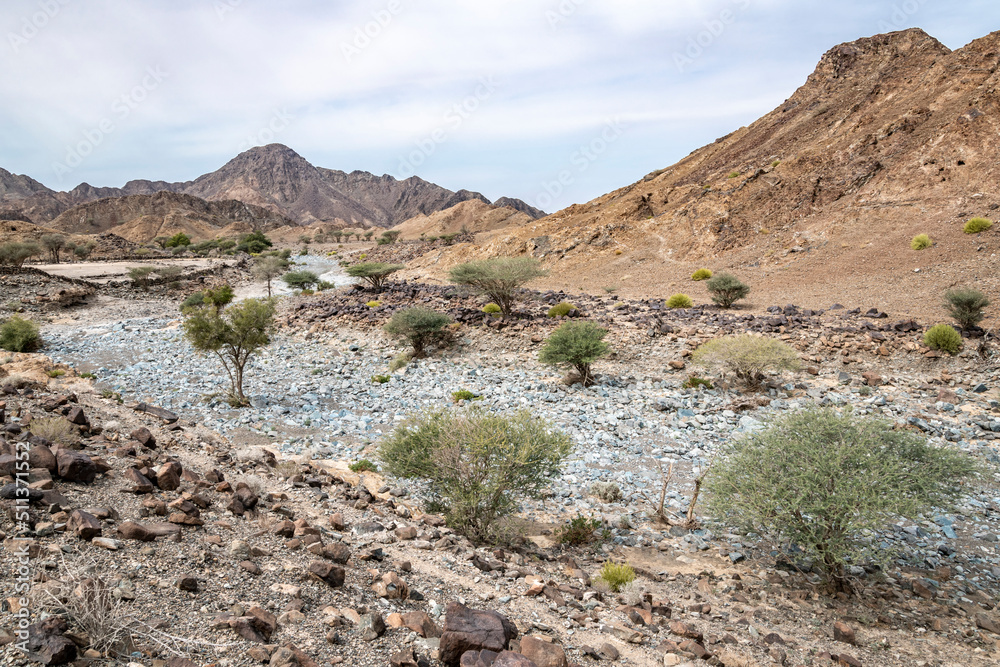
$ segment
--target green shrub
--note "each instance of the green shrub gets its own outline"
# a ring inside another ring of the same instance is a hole
[[[406,366],[412,359],[412,355],[409,353],[403,353],[394,358],[389,365],[390,372],[394,372]]]
[[[666,302],[666,307],[671,309],[680,308],[689,308],[693,306],[693,301],[687,294],[673,294]]]
[[[493,303],[487,303],[482,309],[483,312],[487,314],[492,316],[499,317],[501,312],[501,308],[497,304]]]
[[[58,378],[64,376],[66,373],[66,371],[62,369],[53,369],[49,371],[48,370],[47,375],[51,378]]]
[[[239,242],[235,247],[235,250],[253,255],[259,254],[273,246],[272,241],[260,231],[256,231],[242,237]]]
[[[372,375],[371,379],[373,383],[382,384],[388,383],[391,379],[391,375]]]
[[[442,509],[450,526],[477,541],[492,542],[502,537],[506,525],[523,497],[540,497],[552,477],[559,474],[561,464],[572,448],[569,436],[525,411],[510,415],[501,415],[474,408],[463,410],[437,411],[413,417],[395,430],[380,446],[380,457],[388,473],[402,479],[426,479],[429,505]]]
[[[736,171],[733,171],[728,174],[727,178],[732,179],[736,178],[740,176],[740,172]]]
[[[311,271],[304,270],[289,272],[282,276],[281,280],[287,284],[291,288],[304,290],[308,289],[319,282],[319,278],[317,274]]]
[[[631,565],[624,563],[618,563],[611,561],[607,561],[603,566],[597,578],[598,580],[602,581],[614,592],[619,592],[628,584],[635,580],[636,576],[635,572]]]
[[[316,285],[316,291],[323,291],[333,289],[336,287],[335,283],[330,282],[325,280],[320,280]]]
[[[94,373],[88,372],[84,372],[79,374],[79,377],[85,379],[96,379],[96,375]]]
[[[593,482],[589,489],[589,493],[604,502],[608,503],[620,501],[625,497],[619,485],[613,482]]]
[[[451,393],[453,402],[465,401],[469,401],[476,400],[481,398],[480,396],[468,390],[463,389]]]
[[[198,307],[204,304],[205,298],[204,292],[200,291],[192,294],[185,298],[181,303],[180,310],[183,312],[189,309]]]
[[[777,339],[749,334],[742,334],[716,339],[703,344],[693,353],[692,360],[695,364],[710,367],[721,367],[724,371],[731,372],[750,390],[760,387],[764,379],[766,370],[793,370],[799,367],[798,356],[794,349]]]
[[[162,247],[169,248],[185,247],[191,245],[191,238],[182,232],[178,232],[178,233],[169,238]]]
[[[364,262],[347,267],[346,273],[350,276],[362,279],[370,283],[375,290],[381,290],[391,274],[396,272],[405,268],[403,264],[391,264],[379,262]],[[363,260],[364,255],[360,256]]]
[[[990,229],[993,224],[990,220],[980,217],[976,217],[971,219],[964,225],[963,230],[965,234],[976,234]]]
[[[41,247],[37,243],[29,242],[25,243],[15,242],[11,242],[0,245],[0,265],[8,265],[17,267],[21,267],[27,259],[42,253]]]
[[[14,314],[0,326],[0,348],[14,352],[32,352],[41,347],[41,341],[38,324]]]
[[[710,512],[721,522],[760,535],[777,547],[796,547],[818,567],[837,590],[848,589],[846,566],[861,565],[871,559],[884,563],[893,556],[870,533],[888,527],[900,517],[917,520],[927,511],[944,512],[965,492],[964,484],[979,476],[980,467],[974,459],[956,450],[931,446],[923,436],[895,428],[889,422],[816,409],[787,414],[767,428],[724,443],[707,480]]]
[[[911,248],[918,251],[932,246],[934,241],[926,234],[920,234],[912,238],[910,244]]]
[[[945,351],[952,355],[956,354],[961,350],[963,343],[961,334],[951,326],[946,324],[939,324],[930,328],[925,334],[923,340],[924,344],[933,350]]]
[[[572,546],[577,546],[589,543],[594,539],[594,534],[602,525],[600,520],[579,515],[555,530],[555,537],[560,543]]]
[[[367,459],[362,459],[348,466],[350,470],[357,473],[370,472],[378,472],[378,466],[374,463]]]
[[[696,281],[702,281],[707,280],[713,277],[713,273],[711,270],[702,268],[695,271],[691,276],[691,280]]]
[[[571,311],[576,310],[576,307],[572,304],[568,302],[562,302],[551,307],[547,312],[547,316],[550,318],[567,317]]]
[[[423,307],[413,307],[395,312],[383,328],[387,333],[407,340],[413,348],[412,358],[419,358],[423,356],[428,345],[442,342],[448,339],[450,333],[445,329],[452,321],[448,315]]]
[[[682,385],[682,388],[693,389],[700,388],[713,389],[713,385],[712,382],[706,379],[694,376],[690,376]]]
[[[381,301],[376,300],[372,300],[367,302],[366,301],[366,306],[370,308],[376,308],[380,306],[381,306]]]
[[[959,325],[964,330],[969,330],[976,326],[984,317],[983,311],[991,304],[985,294],[974,288],[960,287],[949,290],[945,293],[945,308],[948,313]]]
[[[149,277],[154,271],[154,267],[146,266],[142,266],[140,267],[133,267],[128,270],[128,274],[133,283],[138,286],[144,291],[148,289],[149,285]]]
[[[726,273],[719,273],[707,281],[706,286],[711,296],[711,300],[723,308],[729,308],[737,301],[746,297],[750,291],[750,287],[743,283],[733,275]]]
[[[456,284],[465,285],[487,296],[500,307],[502,315],[510,317],[518,292],[525,283],[546,275],[547,271],[543,270],[539,261],[531,257],[503,257],[465,263],[454,267],[449,272],[450,280]]]
[[[609,331],[591,322],[577,322],[569,321],[564,323],[549,336],[540,352],[539,361],[544,364],[569,366],[574,369],[576,375],[570,381],[580,381],[584,386],[592,385],[591,364],[610,353],[610,348],[603,340]]]

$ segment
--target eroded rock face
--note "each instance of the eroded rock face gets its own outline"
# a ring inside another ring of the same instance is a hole
[[[508,647],[510,640],[518,636],[517,628],[508,619],[497,612],[471,609],[457,602],[450,602],[446,609],[446,618],[443,632],[440,639],[441,661],[450,667],[460,664],[461,656],[467,651],[491,650],[500,653]]]

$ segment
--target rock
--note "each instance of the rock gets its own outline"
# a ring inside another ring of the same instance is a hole
[[[259,498],[248,486],[242,486],[234,492],[234,498],[240,502],[246,511],[252,510],[259,504]]]
[[[532,661],[521,654],[509,651],[503,651],[497,656],[496,660],[492,663],[492,667],[539,667]]]
[[[77,405],[70,408],[69,412],[66,415],[66,419],[72,424],[89,428],[90,424],[88,419],[82,407]]]
[[[135,468],[128,468],[123,475],[124,480],[130,485],[126,490],[131,493],[138,494],[151,494],[154,489],[153,483]]]
[[[878,387],[883,384],[883,380],[881,376],[875,373],[871,372],[865,372],[861,374],[865,385],[873,387]]]
[[[100,537],[96,537],[91,540],[92,544],[111,551],[117,551],[121,546],[118,541],[110,538]]]
[[[178,578],[175,583],[176,587],[180,590],[188,592],[197,592],[199,588],[199,581],[193,576],[186,575]]]
[[[837,664],[843,667],[862,667],[862,663],[857,659],[850,655],[846,654],[839,654]]]
[[[683,637],[692,639],[699,643],[703,641],[703,633],[692,625],[679,621],[671,621],[669,624],[669,629],[672,633]]]
[[[382,636],[386,630],[386,626],[383,617],[377,612],[373,612],[361,616],[358,626],[360,634],[362,640],[371,642]]]
[[[977,627],[992,633],[1000,635],[1000,622],[994,617],[985,613],[977,613],[975,616],[975,622]]]
[[[490,650],[500,652],[506,649],[510,641],[518,636],[517,628],[505,617],[493,611],[473,610],[457,602],[452,602],[447,605],[444,629],[440,639],[440,660],[450,667],[458,665],[463,653],[470,651]]]
[[[308,567],[308,571],[309,575],[318,580],[323,582],[332,587],[338,587],[343,586],[345,579],[345,572],[344,568],[337,565],[321,561],[313,561]]]
[[[394,573],[390,572],[382,576],[380,580],[373,584],[372,588],[379,597],[387,599],[406,599],[409,595],[409,589],[406,583]]]
[[[529,635],[520,639],[520,653],[529,659],[538,667],[567,667],[567,660],[563,649],[560,645]]]
[[[50,448],[44,445],[35,445],[29,452],[29,464],[31,468],[44,468],[53,474],[57,474],[58,468],[57,460]]]
[[[101,536],[102,528],[101,521],[94,516],[82,510],[74,510],[70,515],[67,521],[67,530],[71,531],[80,539],[89,541],[96,537]]]
[[[39,662],[44,665],[63,665],[69,663],[77,658],[77,648],[75,643],[65,636],[68,629],[67,622],[60,617],[51,617],[39,623],[27,627],[28,636],[27,643],[28,657]]]
[[[240,568],[249,573],[256,576],[261,574],[261,569],[253,562],[248,560],[240,561]]]
[[[599,647],[597,648],[596,653],[601,659],[612,661],[618,660],[620,653],[614,645],[608,643],[604,643]]]
[[[408,648],[398,651],[390,657],[390,667],[418,667],[418,663],[417,658],[413,650]]]
[[[342,565],[347,563],[351,556],[351,551],[348,546],[340,542],[334,542],[334,543],[323,546],[322,553],[323,557]]]
[[[162,465],[157,469],[155,477],[155,483],[158,488],[165,491],[173,491],[180,487],[182,468],[179,463],[171,461]]]
[[[346,531],[346,525],[344,519],[343,514],[338,512],[330,516],[329,520],[329,524],[331,528],[336,531],[341,532]]]
[[[277,621],[274,615],[258,607],[252,607],[244,616],[230,620],[229,624],[242,638],[261,644],[267,643],[277,628]]]
[[[124,539],[135,540],[137,541],[150,542],[154,540],[156,536],[150,529],[143,525],[132,521],[126,521],[117,526],[117,533]]]
[[[59,449],[57,456],[57,475],[67,481],[89,484],[93,482],[99,470],[90,457],[77,451],[63,449]]]
[[[415,632],[423,638],[439,638],[442,634],[440,629],[434,622],[427,613],[420,611],[414,611],[402,614],[401,618],[403,626]]]
[[[156,447],[156,440],[152,433],[145,427],[141,427],[134,430],[130,433],[130,439],[137,441],[143,446],[152,449]]]
[[[834,640],[852,645],[856,645],[855,630],[843,622],[837,621],[834,625]]]

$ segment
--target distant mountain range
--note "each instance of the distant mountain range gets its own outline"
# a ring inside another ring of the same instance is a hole
[[[322,222],[348,227],[390,227],[416,216],[432,214],[468,200],[490,201],[480,193],[466,190],[455,192],[416,177],[400,180],[387,175],[378,176],[362,171],[346,172],[316,167],[287,146],[273,144],[253,148],[239,155],[218,170],[185,183],[141,180],[128,181],[123,188],[94,187],[84,183],[67,192],[53,191],[32,178],[0,169],[0,219],[23,220],[45,225],[61,217],[60,222],[79,219],[79,214],[64,215],[74,207],[104,199],[156,194],[163,192],[188,195],[211,202],[232,200],[267,209],[300,225]],[[536,218],[546,215],[522,201],[504,197],[494,205],[509,207]],[[135,208],[136,201],[125,208]],[[145,201],[140,208],[151,205]]]

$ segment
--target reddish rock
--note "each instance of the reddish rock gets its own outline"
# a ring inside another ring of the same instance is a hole
[[[506,649],[511,639],[517,638],[518,633],[516,627],[505,617],[493,611],[473,610],[457,602],[452,602],[447,605],[444,629],[440,639],[440,660],[449,667],[453,667],[459,664],[462,654],[468,651],[477,651],[488,650],[500,652]]]
[[[323,557],[342,565],[347,563],[351,557],[351,551],[348,546],[340,542],[334,542],[334,543],[323,546],[322,553]]]
[[[145,427],[141,427],[130,432],[130,438],[138,442],[143,446],[151,449],[156,447],[156,440],[152,433]]]
[[[57,473],[63,480],[88,484],[93,482],[98,472],[97,467],[88,456],[79,452],[60,448],[56,456],[57,464]]]
[[[31,448],[29,452],[29,464],[31,468],[44,468],[53,474],[57,474],[58,466],[56,457],[48,447],[44,445],[38,445]]]
[[[330,527],[339,532],[346,530],[346,525],[344,519],[343,514],[338,512],[332,515],[329,519],[329,523]]]
[[[843,622],[837,621],[834,625],[834,640],[852,645],[856,645],[855,630]]]
[[[406,648],[397,652],[390,657],[390,667],[418,667],[418,661],[413,649]]]
[[[130,521],[126,521],[117,526],[117,533],[124,539],[128,539],[145,542],[150,542],[154,540],[156,536],[149,528],[138,523]]]
[[[66,419],[72,424],[89,428],[90,424],[88,419],[82,407],[77,405],[70,408],[69,412],[66,415]]]
[[[567,661],[564,650],[560,645],[529,635],[524,637],[520,641],[520,653],[531,661],[538,667],[567,667]]]
[[[179,463],[171,461],[162,465],[157,470],[155,476],[155,483],[161,490],[168,491],[175,490],[180,487],[180,479],[182,468]]]
[[[67,521],[67,529],[75,534],[78,538],[89,541],[95,537],[101,536],[102,528],[101,521],[94,516],[82,510],[74,510],[70,515]]]
[[[996,618],[985,613],[977,613],[975,616],[975,622],[977,627],[995,634],[1000,634],[1000,622]]]
[[[408,585],[395,573],[391,572],[382,576],[372,587],[375,592],[379,597],[387,599],[406,599],[409,595],[409,590]]]
[[[338,587],[343,586],[346,574],[344,568],[333,564],[321,561],[313,561],[308,567],[308,573],[313,577],[327,584],[332,587]]]
[[[415,632],[425,638],[437,638],[441,636],[441,631],[427,613],[420,611],[415,611],[402,614],[402,620],[403,626]]]

